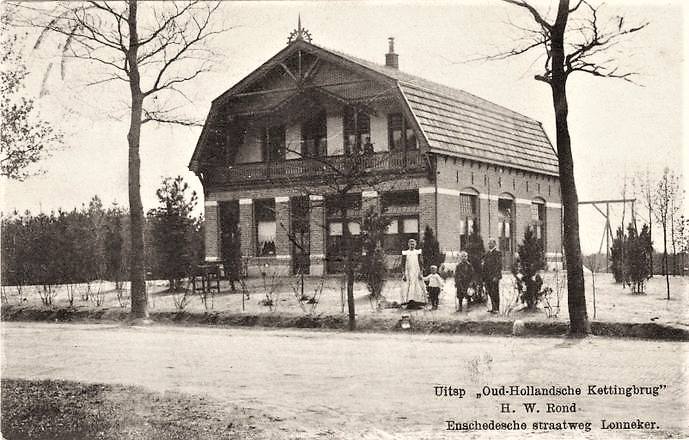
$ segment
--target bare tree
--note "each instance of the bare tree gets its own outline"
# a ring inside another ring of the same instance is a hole
[[[648,23],[630,26],[619,16],[604,23],[599,16],[599,8],[584,0],[580,0],[571,5],[569,0],[559,0],[554,20],[541,12],[527,0],[501,0],[521,9],[530,15],[534,25],[527,27],[514,25],[525,35],[515,48],[483,58],[491,60],[499,60],[530,53],[534,50],[541,51],[541,55],[545,60],[541,72],[535,75],[535,79],[545,83],[551,88],[556,125],[556,139],[564,216],[564,245],[568,284],[568,305],[570,321],[570,334],[581,335],[589,332],[579,233],[578,204],[568,122],[568,102],[566,90],[567,80],[572,73],[583,72],[599,77],[614,78],[632,82],[634,73],[621,71],[608,52],[630,35],[643,29]]]
[[[681,195],[682,190],[680,189],[679,178],[673,171],[666,167],[661,177],[656,185],[654,199],[654,213],[656,221],[661,225],[663,232],[663,263],[666,280],[667,299],[670,299],[669,271],[668,264],[668,228],[672,229],[672,222],[677,212],[674,212],[678,204],[677,200]]]
[[[678,242],[681,236],[681,231],[680,231],[682,219],[679,212],[681,212],[684,194],[684,190],[680,187],[678,187],[677,192],[670,202],[670,233],[673,258],[672,271],[674,276],[679,273],[677,253],[678,247]],[[681,181],[681,178],[677,179]]]
[[[653,216],[654,184],[651,180],[648,169],[644,174],[637,174],[634,178],[633,183],[635,190],[640,194],[642,206],[647,209],[648,214],[649,238],[652,243]],[[649,261],[650,276],[652,277],[654,272],[653,261],[653,251],[651,251],[651,257]]]
[[[142,125],[151,122],[168,124],[197,125],[197,121],[181,116],[179,100],[187,100],[181,87],[209,70],[214,53],[208,47],[209,39],[228,29],[215,26],[213,18],[221,3],[200,1],[170,2],[141,2],[130,0],[126,2],[89,1],[76,3],[70,2],[59,3],[47,11],[39,6],[20,4],[30,14],[39,11],[38,18],[26,18],[28,24],[43,29],[34,47],[44,46],[50,35],[57,36],[61,59],[61,75],[64,80],[66,61],[77,60],[102,68],[102,74],[88,82],[88,86],[116,82],[125,83],[129,88],[128,178],[131,243],[131,260],[130,269],[132,312],[133,318],[148,318],[148,312],[144,267],[143,210],[140,191],[140,142]]]

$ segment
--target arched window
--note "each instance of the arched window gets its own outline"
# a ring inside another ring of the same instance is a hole
[[[503,256],[503,268],[508,269],[512,266],[514,249],[515,249],[514,241],[515,209],[514,196],[508,193],[504,193],[499,196],[498,203],[498,244]]]
[[[480,232],[479,207],[479,194],[477,190],[470,187],[468,187],[461,190],[459,198],[460,208],[460,249],[465,249],[467,245],[469,236],[475,232]]]
[[[545,252],[547,230],[546,225],[546,202],[541,198],[537,198],[532,201],[531,208],[531,226],[533,227],[536,237],[541,243],[542,248]]]

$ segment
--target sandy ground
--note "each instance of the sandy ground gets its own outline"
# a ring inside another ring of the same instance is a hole
[[[586,293],[589,318],[604,321],[631,322],[653,322],[689,325],[689,277],[670,277],[671,301],[666,300],[665,279],[659,275],[649,280],[645,294],[633,294],[629,289],[614,283],[611,274],[595,274],[596,293],[594,302],[593,287],[594,277],[589,273],[586,277]],[[323,284],[319,304],[313,309],[306,303],[303,310],[296,299],[293,289],[298,287],[296,277],[286,277],[275,280],[274,285],[269,276],[265,283],[259,278],[248,279],[250,298],[242,300],[243,295],[231,292],[227,282],[221,282],[221,293],[208,301],[213,310],[254,313],[280,313],[298,315],[306,313],[338,314],[345,313],[341,276],[306,278],[305,294],[312,296],[316,288]],[[550,299],[556,316],[548,316],[542,305],[538,313],[528,314],[508,310],[510,304],[515,305],[516,299],[512,275],[504,274],[501,284],[501,302],[502,316],[508,318],[568,321],[566,288],[564,273],[546,272],[544,276],[545,282],[554,292]],[[454,280],[448,279],[445,284],[439,310],[431,313],[416,313],[422,319],[467,319],[478,320],[489,317],[495,320],[495,315],[488,315],[486,305],[481,304],[462,314],[455,314]],[[147,283],[149,288],[149,303],[151,311],[175,311],[175,298],[180,300],[181,294],[172,295],[166,291],[167,283],[163,281],[152,281]],[[372,308],[365,285],[359,282],[355,286],[356,314],[397,314],[398,310],[390,309],[377,312]],[[92,290],[105,292],[103,307],[119,308],[113,284],[108,282],[93,283]],[[391,301],[398,300],[402,283],[398,278],[387,282],[383,293]],[[203,312],[205,307],[198,296],[190,295],[185,311]],[[40,298],[35,287],[26,287],[24,291],[25,303],[41,305]],[[94,301],[82,301],[79,294],[87,289],[83,286],[77,286],[74,305],[78,307],[94,307]],[[20,304],[15,288],[4,287],[6,300],[9,304]],[[65,286],[57,288],[56,305],[67,306]],[[261,305],[260,301],[266,297],[265,292],[274,290],[273,298],[276,306],[272,308]],[[124,310],[128,309],[129,297],[123,299]]]
[[[467,433],[446,431],[446,420],[467,421],[525,421],[531,433],[533,421],[557,422],[563,420],[593,423],[591,432],[567,431],[533,431],[540,438],[627,438],[669,437],[686,438],[689,434],[689,345],[684,343],[624,340],[592,337],[583,340],[499,337],[348,333],[283,330],[190,328],[26,323],[2,323],[2,378],[56,379],[139,385],[158,391],[175,391],[196,394],[270,415],[261,430],[278,438],[350,438],[354,439],[453,438]],[[666,385],[657,396],[505,397],[475,397],[483,386],[517,385],[581,387],[585,395],[589,385],[647,386]],[[601,430],[601,421],[636,420],[656,422],[658,428],[651,430]],[[525,431],[473,431],[468,438],[520,438]],[[465,398],[433,396],[435,385],[450,385],[467,390]],[[546,402],[576,404],[576,413],[545,414]],[[535,402],[540,414],[525,414],[522,403]],[[516,413],[500,414],[500,403],[509,403]]]

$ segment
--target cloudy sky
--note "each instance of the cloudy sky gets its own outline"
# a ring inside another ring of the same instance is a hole
[[[521,33],[508,23],[530,24],[529,17],[520,9],[492,0],[477,2],[260,2],[226,2],[222,6],[217,23],[233,28],[215,41],[215,69],[184,89],[189,101],[182,110],[190,116],[202,120],[216,97],[284,47],[300,13],[303,25],[311,31],[314,43],[383,64],[389,35],[395,37],[401,69],[478,95],[543,122],[550,139],[555,144],[553,111],[549,87],[533,79],[541,63],[539,52],[503,61],[477,62],[467,61],[509,47]],[[575,168],[580,200],[620,198],[624,182],[639,173],[659,174],[666,165],[680,172],[686,167],[687,141],[682,135],[683,101],[687,94],[683,73],[687,30],[683,27],[686,11],[679,0],[648,2],[607,2],[600,13],[609,19],[623,15],[628,22],[650,22],[647,28],[616,48],[614,54],[622,69],[638,72],[637,85],[618,80],[594,78],[578,73],[569,78],[568,88]],[[107,203],[127,204],[127,131],[126,102],[129,92],[125,83],[84,87],[90,76],[103,72],[73,62],[68,65],[64,81],[53,67],[46,78],[46,73],[58,46],[45,43],[41,50],[31,50],[36,34],[25,35],[25,56],[31,75],[26,94],[36,97],[43,116],[64,132],[65,146],[40,164],[45,173],[22,182],[3,182],[2,211],[29,209],[33,212],[78,206],[96,194]],[[142,195],[146,210],[156,204],[155,191],[163,177],[181,175],[201,194],[201,184],[186,168],[201,129],[146,125],[142,135]],[[597,251],[603,229],[602,219],[590,208],[582,210],[582,241],[585,252]],[[617,209],[613,221],[619,224],[621,210]],[[549,10],[546,1],[541,10]]]

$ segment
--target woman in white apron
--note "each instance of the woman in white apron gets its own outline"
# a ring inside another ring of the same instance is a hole
[[[402,251],[404,272],[400,303],[405,305],[411,301],[418,303],[425,304],[426,300],[426,292],[425,285],[422,279],[421,263],[422,261],[422,251],[416,248],[416,240],[410,239],[408,243],[409,249]]]

